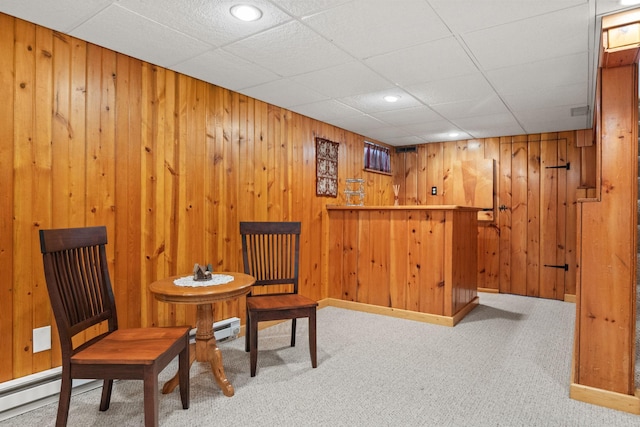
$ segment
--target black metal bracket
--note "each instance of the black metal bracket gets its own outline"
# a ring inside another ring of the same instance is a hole
[[[560,265],[552,265],[544,264],[544,267],[556,268],[563,269],[568,272],[569,268],[568,264]]]
[[[558,166],[548,166],[545,168],[550,169],[563,169],[570,170],[570,162],[569,162],[564,165]]]

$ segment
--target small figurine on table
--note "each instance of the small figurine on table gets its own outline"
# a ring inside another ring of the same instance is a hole
[[[205,267],[200,265],[197,262],[194,266],[193,274],[194,272],[193,279],[195,281],[204,281],[211,280],[213,271],[211,264],[209,264]]]

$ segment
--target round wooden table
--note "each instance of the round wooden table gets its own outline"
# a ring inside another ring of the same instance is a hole
[[[197,329],[195,345],[190,344],[190,367],[194,360],[210,363],[212,371],[216,381],[226,396],[234,396],[234,389],[226,377],[223,366],[221,353],[216,344],[213,328],[214,317],[213,310],[213,303],[239,297],[248,294],[255,281],[255,277],[242,273],[223,272],[214,274],[222,274],[232,276],[234,280],[225,284],[205,286],[176,286],[173,280],[190,275],[173,276],[151,283],[148,288],[157,300],[169,303],[184,304],[197,304],[196,325]],[[176,376],[167,382],[163,388],[163,394],[170,393],[178,384],[178,373]]]

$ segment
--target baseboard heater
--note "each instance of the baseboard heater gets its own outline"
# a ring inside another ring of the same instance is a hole
[[[214,334],[216,341],[218,341],[236,338],[239,334],[240,330],[240,319],[236,317],[232,317],[227,319],[226,319],[213,323]],[[190,331],[190,338],[195,339],[196,330],[195,328]]]
[[[61,384],[61,367],[58,367],[16,379],[0,383],[0,421],[8,419],[48,404],[53,403],[58,401]],[[102,386],[103,380],[90,380],[73,380],[73,388],[72,395],[84,392]]]

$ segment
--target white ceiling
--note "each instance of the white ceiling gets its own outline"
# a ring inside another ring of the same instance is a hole
[[[441,141],[591,128],[601,16],[624,9],[616,0],[59,0],[0,0],[0,11],[140,59],[218,85],[395,146]],[[228,13],[231,5],[248,2],[262,9],[263,19],[252,23],[239,22]],[[571,116],[571,108],[589,106],[590,114]],[[392,105],[382,99],[387,93],[402,97]]]

